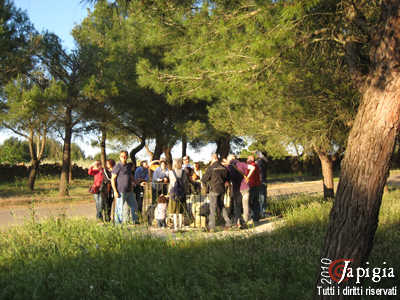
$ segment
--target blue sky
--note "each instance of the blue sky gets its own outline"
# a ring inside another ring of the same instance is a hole
[[[15,6],[27,12],[28,15],[31,21],[39,32],[44,30],[48,30],[58,35],[63,42],[63,45],[70,50],[74,48],[74,44],[71,31],[75,25],[80,23],[87,14],[87,8],[90,7],[86,4],[82,4],[80,0],[14,0]]]

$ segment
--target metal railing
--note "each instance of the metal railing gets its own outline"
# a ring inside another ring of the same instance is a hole
[[[184,209],[184,224],[191,227],[198,228],[206,226],[206,217],[201,215],[203,211],[207,209],[208,201],[207,195],[201,194],[190,194],[186,196],[186,201]],[[158,198],[160,194],[167,195],[168,193],[168,183],[154,183],[148,182],[143,188],[143,206],[142,211],[143,217],[146,213],[151,207],[151,206],[156,204]],[[170,215],[167,218],[167,224],[169,223]],[[152,223],[154,224],[154,220]]]
[[[186,195],[186,201],[184,209],[184,225],[189,226],[195,228],[203,228],[207,226],[207,217],[209,210],[209,205],[208,194],[197,193],[193,194]],[[161,194],[166,195],[168,194],[168,183],[154,183],[148,182],[143,188],[143,205],[142,212],[143,216],[146,214],[149,208],[157,203],[158,196]],[[265,206],[264,208],[260,202],[260,217],[265,217]],[[231,215],[233,215],[232,201],[231,199],[228,209]],[[167,224],[171,224],[171,216],[167,216]],[[153,220],[152,224],[156,224]],[[154,197],[154,192],[156,194]]]

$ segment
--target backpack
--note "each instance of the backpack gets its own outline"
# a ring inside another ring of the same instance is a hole
[[[175,183],[171,190],[171,193],[175,201],[179,200],[183,200],[185,197],[185,190],[183,180],[184,173],[183,172],[181,177],[178,177],[175,171],[174,170],[172,171],[176,179]]]

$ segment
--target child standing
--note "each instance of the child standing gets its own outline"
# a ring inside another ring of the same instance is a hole
[[[158,227],[166,227],[166,218],[167,204],[167,200],[165,196],[164,195],[160,195],[158,199],[157,205],[155,209],[154,215],[157,222]]]

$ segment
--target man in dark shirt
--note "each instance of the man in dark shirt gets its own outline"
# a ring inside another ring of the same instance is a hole
[[[225,187],[229,179],[228,170],[219,162],[217,154],[213,154],[211,158],[211,164],[206,171],[206,172],[201,180],[203,184],[208,184],[210,188],[209,196],[210,204],[209,227],[209,231],[215,231],[215,224],[217,205],[222,210],[222,214],[225,221],[225,227],[228,228],[231,226],[231,221],[228,215],[227,209],[223,206],[223,198],[225,191]]]
[[[134,224],[137,219],[135,210],[137,210],[137,205],[133,191],[133,182],[132,165],[127,163],[128,153],[127,151],[120,151],[120,162],[113,168],[111,181],[114,194],[114,199],[116,199],[115,212],[115,217],[114,219],[116,224],[125,223],[129,221],[129,215],[131,212],[132,221]]]

